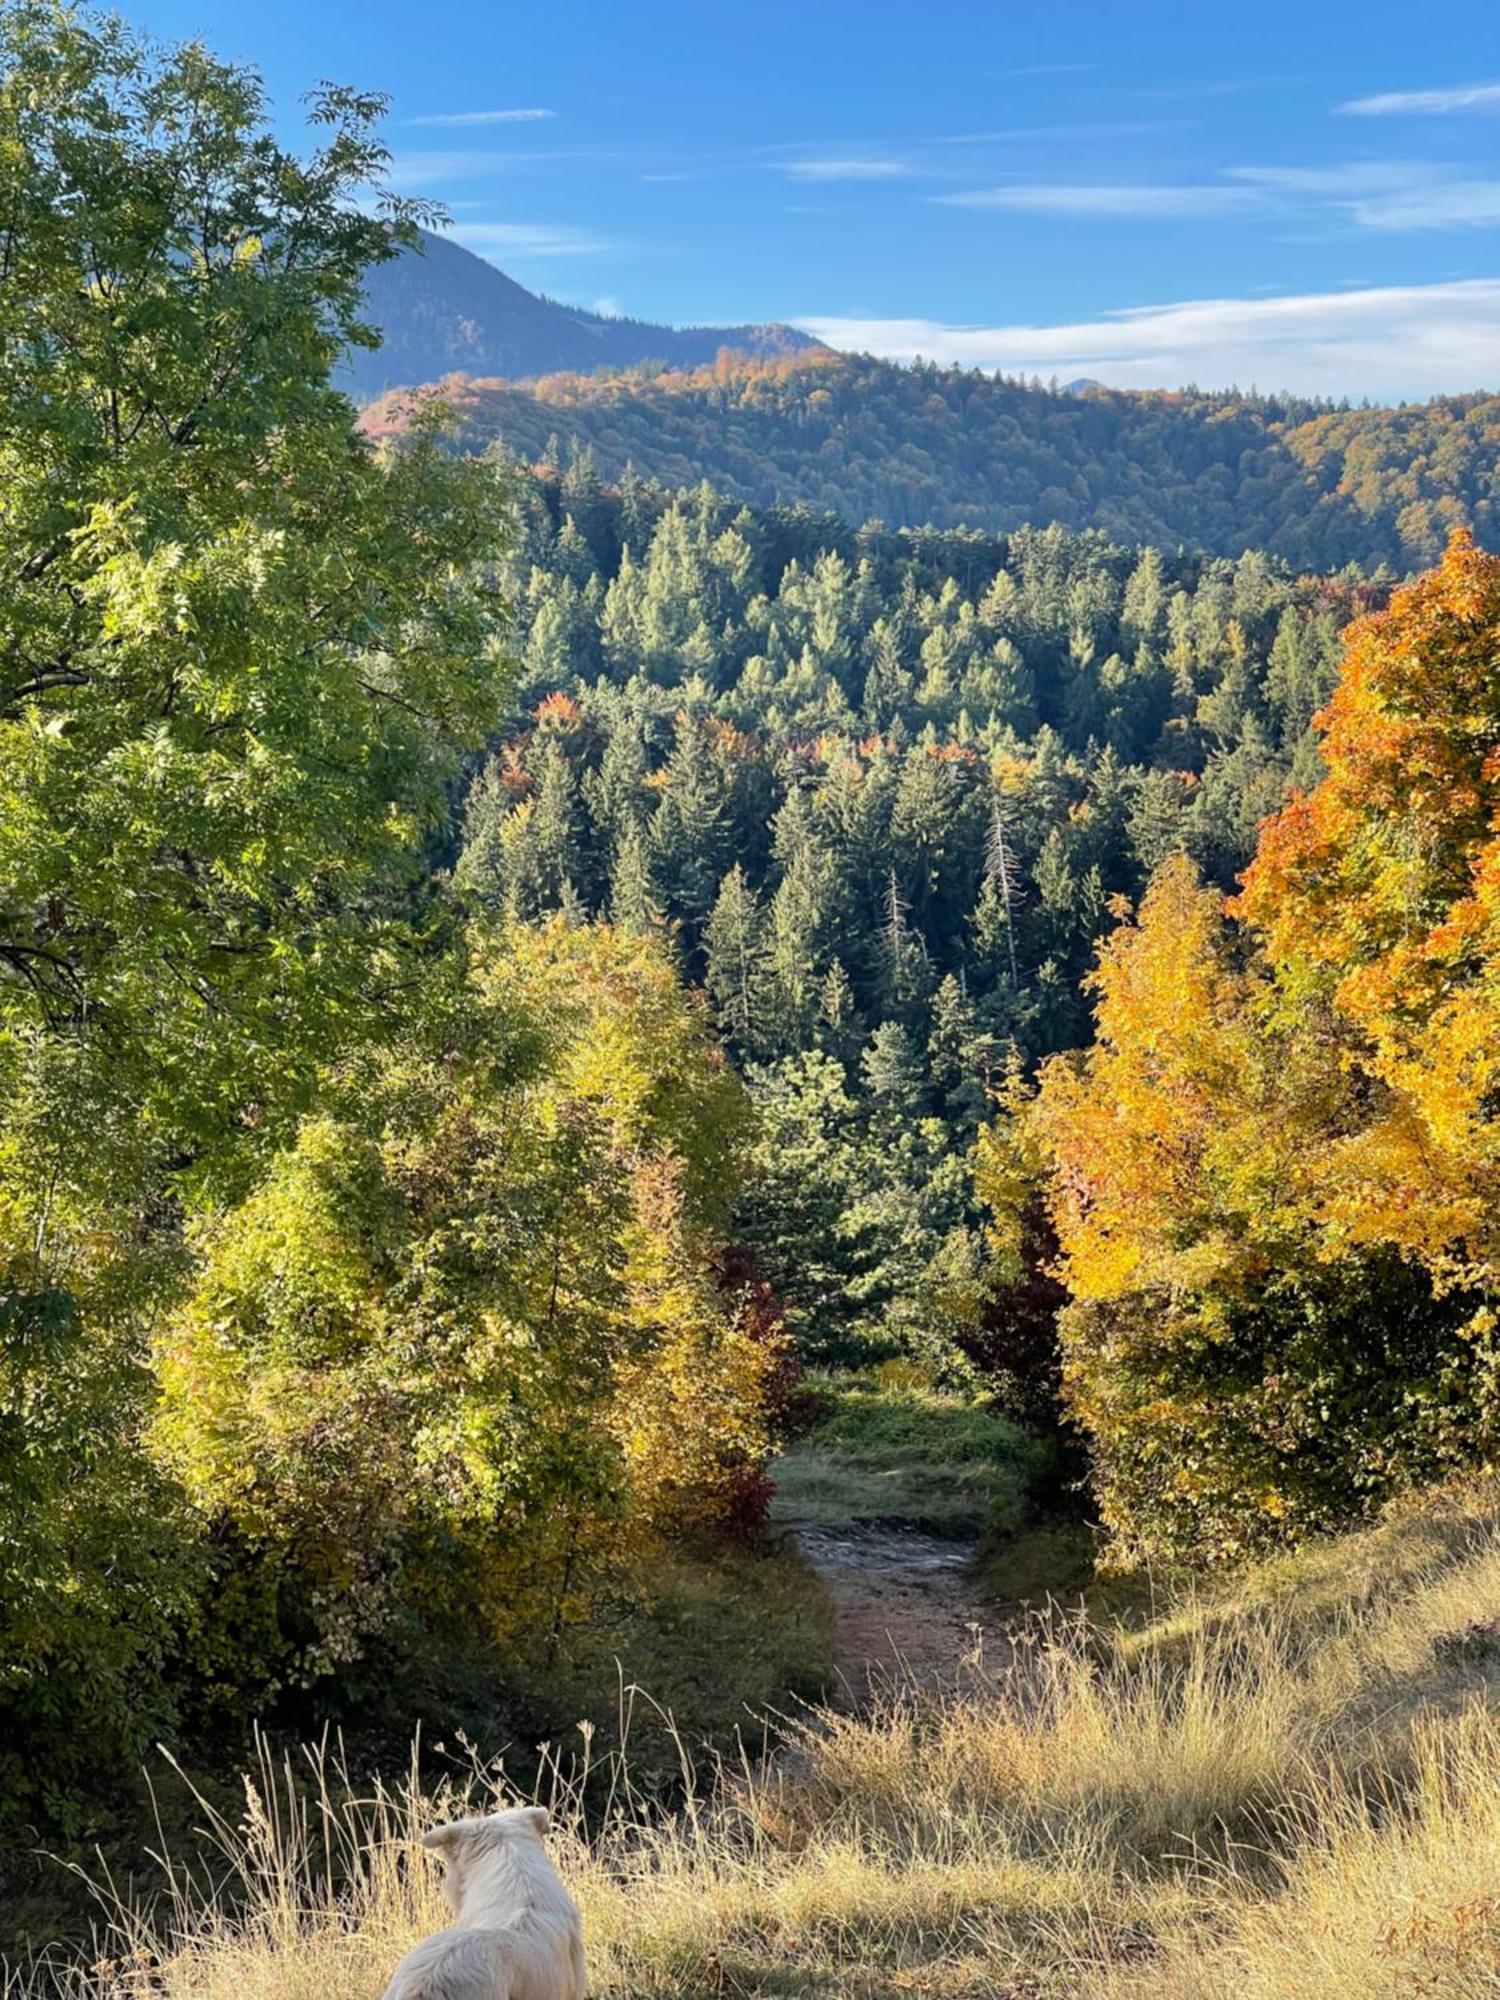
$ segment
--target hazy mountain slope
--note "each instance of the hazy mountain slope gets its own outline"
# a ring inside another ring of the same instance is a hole
[[[824,351],[776,360],[602,380],[565,375],[530,383],[472,381],[452,386],[476,448],[497,436],[527,459],[540,459],[551,436],[591,445],[602,476],[616,479],[629,465],[674,487],[708,477],[720,491],[759,506],[804,502],[859,522],[875,516],[894,526],[959,525],[1006,531],[1029,522],[1100,528],[1124,542],[1189,546],[1234,556],[1254,546],[1313,570],[1386,561],[1403,572],[1432,562],[1454,522],[1466,519],[1484,541],[1500,544],[1500,395],[1473,395],[1396,408],[1355,410],[1221,395],[1110,392],[1056,393],[957,369],[912,368]],[[394,404],[372,408],[366,420],[376,432],[399,420]]]
[[[723,346],[750,354],[788,354],[819,346],[811,337],[785,325],[674,328],[595,314],[534,295],[491,264],[456,243],[424,232],[423,247],[373,271],[367,294],[367,317],[385,333],[380,350],[354,352],[345,368],[344,382],[359,399],[394,387],[428,382],[456,371],[481,376],[515,378],[566,370],[589,371],[603,365],[622,367],[657,359],[683,368],[712,360]]]

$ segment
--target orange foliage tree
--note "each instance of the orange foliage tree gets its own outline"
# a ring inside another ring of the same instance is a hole
[[[1035,1096],[985,1138],[978,1175],[1003,1235],[1027,1182],[1015,1159],[1042,1176],[1069,1300],[1059,1319],[1064,1400],[1089,1440],[1096,1496],[1117,1541],[1131,1552],[1184,1552],[1218,1559],[1333,1523],[1399,1478],[1395,1417],[1413,1381],[1430,1382],[1448,1363],[1429,1289],[1365,1258],[1329,1264],[1321,1254],[1317,1173],[1324,1146],[1350,1115],[1348,1080],[1313,1037],[1279,1015],[1274,987],[1224,919],[1221,900],[1180,856],[1159,871],[1134,922],[1122,924],[1103,951],[1095,979],[1097,1041],[1084,1056],[1055,1058],[1043,1068]],[[1377,1287],[1392,1303],[1386,1323],[1373,1329],[1365,1306]]]
[[[1500,665],[1500,561],[1457,532],[1439,568],[1396,594],[1389,609],[1352,627],[1341,681],[1321,721],[1327,776],[1317,789],[1268,822],[1236,909],[1259,933],[1288,1005],[1327,1010],[1347,1062],[1367,1084],[1370,1114],[1327,1161],[1327,1226],[1350,1240],[1390,1242],[1428,1265],[1440,1285],[1491,1288],[1500,1280]]]

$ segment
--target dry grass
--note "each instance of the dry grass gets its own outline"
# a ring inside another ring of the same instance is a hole
[[[1439,1495],[1361,1535],[1247,1575],[1228,1591],[1178,1603],[1134,1633],[1060,1617],[1037,1629],[1018,1676],[999,1683],[975,1665],[947,1700],[896,1690],[864,1717],[816,1713],[793,1727],[773,1765],[691,1777],[686,1805],[670,1819],[654,1815],[615,1767],[613,1805],[584,1833],[576,1784],[549,1770],[559,1860],[584,1905],[596,1990],[617,2000],[694,2000],[711,1995],[799,1996],[799,2000],[999,2000],[1007,1994],[1074,2000],[1468,2000],[1500,1993],[1500,1495],[1488,1484]],[[215,1825],[221,1873],[209,1881],[181,1875],[155,1912],[113,1907],[97,1967],[16,1975],[11,2000],[38,2000],[51,1979],[75,2000],[372,2000],[408,1942],[441,1921],[430,1864],[414,1849],[419,1826],[454,1805],[408,1782],[355,1799],[327,1757],[257,1776],[240,1823]],[[476,1771],[463,1789],[476,1800],[504,1786],[503,1775]]]
[[[1193,1927],[1145,1967],[1124,1963],[1103,1939],[1099,1965],[1079,1988],[1080,2000],[1361,2000],[1492,2000],[1500,1990],[1500,1730],[1491,1716],[1472,1710],[1447,1726],[1418,1731],[1413,1780],[1376,1806],[1351,1794],[1336,1780],[1317,1788],[1285,1816],[1278,1894],[1251,1894],[1244,1882],[1227,1877],[1215,1924]]]

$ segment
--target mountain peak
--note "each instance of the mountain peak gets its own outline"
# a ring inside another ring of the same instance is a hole
[[[366,293],[365,316],[384,333],[380,349],[352,351],[344,366],[344,384],[359,401],[367,401],[390,389],[425,384],[453,374],[520,379],[560,372],[590,372],[602,367],[629,367],[651,359],[686,368],[711,361],[724,347],[752,355],[783,355],[822,347],[822,343],[790,326],[779,324],[676,328],[602,314],[532,293],[498,268],[453,241],[423,231],[420,246],[371,271]]]

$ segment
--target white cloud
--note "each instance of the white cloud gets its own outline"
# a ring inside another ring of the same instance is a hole
[[[793,179],[806,182],[881,181],[904,177],[912,171],[905,163],[894,159],[857,156],[794,159],[779,163],[781,171]]]
[[[1407,230],[1500,225],[1500,181],[1457,181],[1407,188],[1354,203],[1355,216],[1366,227],[1385,230]]]
[[[1131,93],[1138,98],[1165,101],[1208,100],[1275,88],[1285,83],[1287,78],[1263,77],[1210,80],[1200,79],[1180,84],[1144,88]]]
[[[1018,183],[933,197],[945,205],[1016,212],[1109,218],[1181,218],[1222,216],[1252,208],[1258,200],[1254,192],[1244,187],[1207,185],[1052,184]]]
[[[1337,107],[1342,114],[1361,116],[1410,115],[1437,115],[1473,111],[1500,111],[1500,83],[1484,83],[1421,91],[1384,93],[1348,101]]]
[[[943,205],[983,210],[1114,220],[1268,217],[1323,214],[1336,222],[1384,232],[1490,225],[1500,222],[1500,181],[1459,180],[1450,166],[1413,161],[1357,160],[1318,166],[1241,166],[1222,169],[1220,181],[1201,184],[1011,183],[930,197]]]
[[[590,256],[608,251],[612,246],[599,239],[566,225],[510,222],[458,223],[445,232],[454,240],[479,253],[501,252],[528,257]]]
[[[1044,377],[1088,374],[1116,387],[1178,387],[1190,381],[1342,397],[1396,400],[1484,387],[1500,388],[1500,277],[1443,283],[1249,299],[1205,299],[1116,311],[1091,321],[1057,325],[956,326],[934,321],[808,315],[796,323],[836,348],[906,360],[917,358]]]
[[[930,143],[941,146],[963,147],[1021,143],[1083,140],[1097,142],[1175,132],[1191,127],[1194,121],[1175,119],[1146,119],[1142,120],[1114,120],[1011,127],[940,135]]]
[[[515,123],[525,123],[551,119],[557,115],[555,111],[543,108],[520,108],[432,114],[409,118],[403,122],[411,126],[468,127]]]
[[[1223,170],[1228,178],[1274,192],[1356,196],[1408,188],[1439,176],[1443,170],[1424,163],[1401,161],[1355,161],[1320,167],[1231,167]]]

